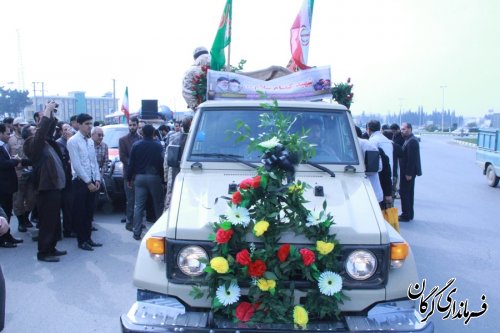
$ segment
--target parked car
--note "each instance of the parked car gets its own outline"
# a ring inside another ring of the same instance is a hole
[[[490,129],[483,129],[479,131],[477,141],[476,162],[481,168],[487,180],[488,186],[495,187],[500,183],[500,130]]]
[[[112,125],[103,126],[104,137],[103,141],[108,145],[108,156],[109,158],[107,168],[104,174],[104,180],[105,190],[112,204],[123,204],[125,201],[123,173],[123,164],[119,159],[119,139],[124,136],[129,132],[127,124],[116,124]]]
[[[413,134],[418,141],[419,142],[421,142],[421,133],[418,131],[413,131]]]
[[[469,130],[466,128],[458,128],[452,132],[452,135],[455,136],[459,136],[461,137],[470,135],[469,134]]]

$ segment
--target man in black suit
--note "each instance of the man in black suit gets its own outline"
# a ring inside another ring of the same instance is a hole
[[[57,122],[55,115],[57,104],[53,101],[47,101],[44,112],[34,135],[27,138],[23,146],[25,154],[30,158],[33,163],[33,174],[35,187],[37,190],[37,205],[39,217],[39,226],[38,247],[37,260],[47,262],[59,262],[59,256],[66,255],[67,251],[61,251],[56,248],[57,242],[61,234],[61,225],[60,212],[62,199],[61,192],[64,188],[67,181],[62,159],[62,155],[58,145],[53,139],[53,135]]]
[[[18,191],[17,177],[15,169],[16,166],[20,165],[21,160],[10,156],[7,144],[11,133],[9,128],[3,122],[0,125],[0,205],[6,213],[8,222],[10,223],[10,219],[12,215],[13,203],[13,194]],[[15,244],[23,242],[23,240],[14,238],[9,231],[0,237],[0,247],[11,248],[18,246]]]
[[[408,222],[414,218],[414,197],[415,177],[422,175],[420,156],[419,143],[412,133],[412,125],[409,123],[403,123],[401,127],[401,134],[405,140],[403,146],[403,156],[399,159],[400,163],[400,190],[402,213],[399,217],[399,221],[404,222]]]

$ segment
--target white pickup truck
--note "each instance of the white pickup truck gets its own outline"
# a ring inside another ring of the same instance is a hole
[[[126,332],[288,332],[296,330],[295,325],[277,324],[248,325],[215,315],[211,310],[212,301],[206,298],[194,299],[190,294],[193,286],[202,284],[205,278],[204,263],[211,258],[214,242],[207,240],[212,231],[210,224],[217,220],[225,203],[215,199],[223,195],[230,196],[242,180],[255,175],[255,165],[261,164],[261,156],[255,152],[248,152],[246,142],[236,143],[231,134],[237,122],[245,122],[256,137],[259,132],[259,115],[267,111],[261,107],[262,101],[233,101],[208,101],[200,105],[195,115],[180,163],[180,172],[175,181],[171,206],[151,228],[141,241],[134,272],[134,283],[138,290],[136,300],[129,311],[121,316],[122,330]],[[336,320],[309,321],[307,331],[324,332],[434,332],[433,323],[424,321],[407,295],[409,286],[419,281],[411,248],[405,241],[384,219],[370,182],[366,177],[365,157],[360,148],[350,111],[338,104],[321,102],[289,102],[279,102],[281,112],[297,119],[291,131],[300,131],[310,119],[321,122],[320,139],[315,156],[307,163],[298,165],[295,176],[298,180],[308,183],[312,188],[305,193],[308,208],[312,210],[326,201],[336,223],[331,228],[342,247],[342,266],[343,292],[349,299],[340,304],[341,318]],[[298,246],[308,242],[308,238],[286,233],[280,240]]]

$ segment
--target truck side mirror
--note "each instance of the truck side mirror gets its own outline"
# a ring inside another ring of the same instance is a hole
[[[379,168],[379,161],[380,155],[378,151],[366,151],[365,154],[365,165],[366,169],[365,172],[378,172]]]
[[[169,145],[167,148],[167,163],[169,167],[174,167],[178,168],[180,165],[180,157],[181,159],[180,152],[180,146],[178,145]]]

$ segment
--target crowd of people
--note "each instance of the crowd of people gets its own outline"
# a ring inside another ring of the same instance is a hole
[[[97,197],[103,185],[103,176],[108,164],[108,147],[103,140],[104,132],[99,123],[95,123],[90,115],[84,113],[72,117],[67,123],[57,120],[57,102],[48,101],[43,112],[36,112],[33,121],[28,122],[21,118],[5,118],[0,124],[0,208],[5,220],[9,225],[13,216],[17,218],[17,231],[24,233],[36,226],[39,234],[32,239],[38,242],[37,260],[56,263],[68,252],[55,247],[62,238],[76,238],[77,247],[88,252],[103,245],[93,240],[92,232],[97,230],[93,225],[94,215],[97,205]],[[132,117],[129,121],[129,133],[119,140],[119,155],[124,167],[125,192],[127,200],[126,215],[126,228],[133,232],[134,239],[140,240],[142,236],[143,217],[147,204],[151,199],[152,212],[149,220],[153,221],[160,216],[165,206],[169,204],[171,189],[176,172],[164,162],[165,150],[169,142],[179,144],[189,130],[191,118],[186,118],[184,123],[176,122],[173,131],[165,124],[156,129],[151,125],[142,122]],[[9,228],[0,238],[0,248],[15,248],[25,240],[13,236]]]
[[[406,122],[401,124],[401,128],[398,124],[386,125],[382,126],[378,120],[371,120],[366,125],[366,130],[364,134],[358,126],[356,128],[363,154],[366,151],[378,151],[380,156],[378,173],[371,173],[367,175],[371,183],[378,201],[382,210],[392,207],[394,198],[401,199],[401,214],[399,217],[399,222],[408,222],[414,219],[414,198],[415,178],[422,175],[419,143],[412,132],[412,125]]]

